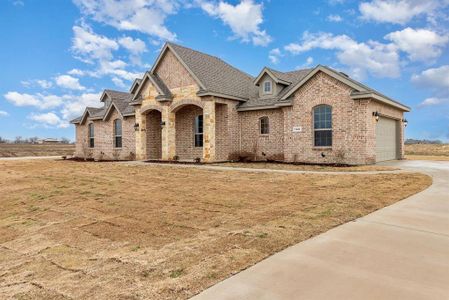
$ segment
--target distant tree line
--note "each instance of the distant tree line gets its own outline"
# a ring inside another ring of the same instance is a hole
[[[14,140],[10,140],[3,138],[0,135],[0,144],[38,144],[41,139],[37,137],[24,138],[20,136],[15,137],[15,139]],[[59,142],[62,144],[71,144],[71,142],[69,139],[62,137],[64,138],[59,139]]]
[[[442,144],[442,141],[440,140],[436,140],[418,139],[407,139],[405,142],[405,144]]]

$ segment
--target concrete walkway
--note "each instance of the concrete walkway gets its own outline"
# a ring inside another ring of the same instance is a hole
[[[271,300],[285,299],[449,299],[449,162],[413,161],[401,161],[388,164],[410,170],[417,170],[432,175],[435,183],[428,189],[409,198],[354,221],[335,228],[327,232],[286,249],[270,257],[248,269],[216,285],[192,299],[198,300],[243,299]]]

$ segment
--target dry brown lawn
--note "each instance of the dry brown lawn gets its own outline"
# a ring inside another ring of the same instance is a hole
[[[407,159],[414,160],[442,160],[444,161],[449,160],[449,144],[412,144],[410,145],[405,145],[405,154]]]
[[[368,175],[364,174],[347,175],[255,173],[162,167],[153,165],[129,165],[113,163],[88,163],[68,161],[0,161],[0,298],[37,299],[185,299],[280,250],[423,190],[432,183],[429,176],[414,173]]]
[[[0,144],[0,157],[14,157],[37,156],[46,156],[73,155],[75,149],[75,145],[71,144],[56,144],[52,145],[48,144]]]
[[[321,171],[325,172],[329,171],[334,172],[354,172],[377,171],[389,171],[398,170],[400,169],[388,166],[369,165],[351,166],[337,166],[315,165],[306,165],[296,164],[278,163],[260,162],[238,163],[233,163],[225,163],[215,164],[216,166],[220,166],[240,168],[265,169],[283,170],[306,171]]]

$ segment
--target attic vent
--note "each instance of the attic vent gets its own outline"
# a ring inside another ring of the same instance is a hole
[[[347,73],[339,72],[340,74],[348,78],[349,78],[349,75],[345,74]]]

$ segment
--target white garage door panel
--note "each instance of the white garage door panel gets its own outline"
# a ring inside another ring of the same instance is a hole
[[[376,160],[377,162],[389,160],[393,160],[398,158],[398,147],[399,143],[398,124],[396,120],[384,117],[380,117],[377,123],[376,136]]]

